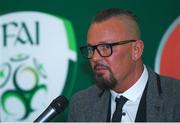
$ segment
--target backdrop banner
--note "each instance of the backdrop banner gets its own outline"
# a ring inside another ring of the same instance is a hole
[[[1,27],[0,32],[1,36],[0,37],[1,45],[0,49],[1,53],[0,80],[0,86],[1,108],[0,107],[2,121],[31,121],[37,117],[50,103],[55,97],[61,94],[66,84],[66,79],[71,66],[75,65],[77,58],[76,44],[71,23],[68,20],[48,14],[34,11],[24,11],[20,12],[16,12],[2,15],[0,18],[0,23]],[[71,68],[71,72],[73,72],[72,67]]]
[[[180,30],[180,6],[180,0],[0,0],[0,121],[7,122],[32,122],[43,112],[52,101],[52,100],[60,95],[66,96],[69,100],[75,93],[92,85],[96,83],[95,82],[91,68],[87,59],[84,59],[80,53],[79,47],[85,45],[87,41],[87,31],[94,15],[100,11],[109,8],[121,8],[131,10],[137,17],[141,31],[141,39],[145,44],[143,55],[144,64],[158,73],[179,79],[180,79]],[[54,121],[66,121],[67,119],[69,108],[64,111],[52,120]]]

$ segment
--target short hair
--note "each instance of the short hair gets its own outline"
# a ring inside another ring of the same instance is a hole
[[[94,17],[92,22],[100,22],[104,21],[113,17],[124,16],[132,17],[130,18],[135,21],[137,24],[137,17],[134,13],[130,11],[125,9],[114,8],[110,8],[105,10],[104,10],[96,14],[96,16]]]
[[[125,16],[129,17],[133,22],[135,22],[137,34],[140,39],[141,35],[141,32],[139,27],[138,20],[137,16],[131,11],[125,9],[115,8],[111,8],[104,10],[96,14],[96,15],[93,19],[91,23],[91,24],[95,23],[99,23],[105,21],[114,17],[118,17]]]

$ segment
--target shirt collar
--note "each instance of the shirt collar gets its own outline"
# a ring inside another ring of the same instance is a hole
[[[134,85],[129,88],[129,89],[122,93],[118,93],[112,90],[110,90],[112,96],[111,96],[114,101],[116,97],[120,97],[122,95],[128,99],[129,100],[134,102],[139,98],[140,98],[143,92],[147,82],[148,78],[148,72],[146,67],[144,64],[144,68],[143,72],[138,80],[136,81]]]

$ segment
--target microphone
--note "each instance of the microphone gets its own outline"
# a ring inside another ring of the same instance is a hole
[[[46,109],[34,122],[48,122],[52,120],[56,115],[64,111],[64,110],[68,105],[69,102],[68,101],[66,97],[64,96],[58,96],[58,97],[51,102],[51,103]]]

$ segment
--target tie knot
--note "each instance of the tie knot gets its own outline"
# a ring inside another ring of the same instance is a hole
[[[116,100],[116,105],[120,105],[122,108],[123,106],[127,101],[128,99],[126,97],[122,96],[119,97],[121,98],[117,98],[116,96],[115,102]]]

